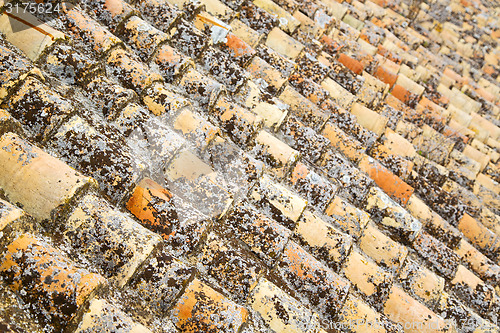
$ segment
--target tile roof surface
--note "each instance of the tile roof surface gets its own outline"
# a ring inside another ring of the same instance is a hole
[[[133,0],[35,1],[25,10],[8,0],[0,0],[0,307],[0,332],[500,332],[500,7],[497,1],[465,0],[414,1],[396,0]]]

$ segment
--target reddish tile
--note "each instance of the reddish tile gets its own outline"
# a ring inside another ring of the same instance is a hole
[[[356,74],[360,75],[364,69],[362,64],[360,62],[353,58],[343,53],[341,53],[338,59],[338,61],[348,68]]]
[[[5,284],[21,296],[27,306],[46,324],[51,324],[58,329],[64,328],[83,306],[86,301],[98,290],[107,283],[101,275],[91,273],[78,267],[52,246],[28,234],[23,234],[16,239],[8,246],[0,267]]]

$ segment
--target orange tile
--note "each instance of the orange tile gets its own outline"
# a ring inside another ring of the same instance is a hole
[[[407,184],[378,162],[370,157],[366,156],[360,161],[359,169],[366,172],[375,182],[382,189],[390,196],[404,206],[405,206],[414,191],[412,187]]]
[[[381,66],[378,66],[376,71],[374,75],[376,77],[383,82],[389,85],[391,89],[397,80],[398,76],[398,75],[393,73],[388,69],[386,69],[383,65],[379,65]]]
[[[407,104],[416,98],[415,97],[410,91],[409,91],[400,85],[396,84],[393,88],[391,92],[392,95],[401,101]]]
[[[142,225],[151,230],[160,234],[166,240],[173,230],[173,225],[177,222],[177,214],[171,202],[172,197],[171,193],[149,178],[145,178],[137,185],[133,193],[126,206],[129,211],[141,221]]]
[[[381,268],[376,264],[367,258],[362,253],[352,250],[343,267],[343,271],[347,278],[365,295],[370,296],[383,291],[386,287],[392,283],[392,275]]]
[[[4,283],[19,294],[24,301],[40,318],[44,322],[63,328],[76,314],[78,310],[92,294],[106,284],[106,280],[101,276],[87,271],[78,267],[61,253],[50,245],[28,234],[23,234],[12,242],[3,256],[0,268]]]
[[[458,228],[473,244],[477,246],[482,250],[494,254],[498,254],[500,247],[500,237],[496,235],[481,223],[466,213],[460,220],[458,223]]]
[[[171,311],[171,319],[178,329],[184,332],[216,332],[220,331],[229,332],[238,332],[240,328],[248,319],[248,311],[225,297],[200,280],[195,278],[187,287],[182,295]]]
[[[228,33],[226,37],[226,41],[224,45],[226,46],[229,51],[229,55],[238,62],[239,65],[244,67],[251,59],[256,53],[256,52],[251,46],[241,39],[232,33]]]
[[[357,60],[343,53],[342,52],[337,60],[352,71],[353,72],[359,75],[362,73],[363,69],[364,69],[362,64]]]
[[[339,128],[333,124],[328,121],[321,133],[325,137],[330,140],[332,147],[336,148],[342,153],[350,160],[356,163],[363,157],[364,147],[357,141],[349,136]]]
[[[69,31],[72,33],[74,37],[81,40],[85,43],[91,44],[95,51],[100,54],[106,53],[113,47],[121,43],[121,40],[112,34],[107,29],[75,7],[67,11],[65,17]]]

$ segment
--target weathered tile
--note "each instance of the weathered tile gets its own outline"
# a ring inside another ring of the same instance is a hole
[[[255,139],[255,145],[252,151],[254,155],[257,158],[265,162],[271,169],[272,173],[281,178],[285,176],[290,170],[299,158],[300,156],[299,152],[289,146],[271,134],[264,130],[262,130],[257,135]]]
[[[257,256],[265,262],[268,267],[272,267],[277,258],[279,257],[292,233],[292,232],[273,220],[265,216],[259,212],[252,206],[245,202],[237,204],[227,217],[225,225],[221,227],[226,237],[237,238],[244,242]]]
[[[319,162],[324,172],[331,178],[338,182],[342,186],[339,186],[338,194],[344,197],[358,207],[364,208],[369,190],[375,184],[369,176],[362,172],[357,168],[353,166],[343,157],[339,154],[332,151],[327,151],[324,156]]]
[[[262,44],[257,47],[258,56],[265,61],[270,65],[277,69],[285,78],[290,76],[295,70],[296,66],[295,62],[287,58],[265,45]]]
[[[100,55],[106,54],[109,51],[116,46],[122,43],[120,39],[112,34],[108,29],[97,22],[76,7],[69,8],[69,5],[65,11],[65,15],[63,19],[69,31],[75,39],[91,46],[93,51]]]
[[[0,101],[5,98],[20,81],[24,80],[30,71],[33,71],[33,66],[27,58],[21,56],[17,53],[7,47],[3,42],[0,46],[0,60],[1,58],[0,67]]]
[[[188,108],[182,108],[178,114],[173,113],[169,114],[172,127],[177,131],[182,134],[182,136],[193,144],[197,148],[201,150],[205,149],[207,145],[211,142],[220,131],[218,127],[215,126]]]
[[[304,48],[304,45],[294,39],[277,27],[274,27],[269,33],[266,40],[265,45],[271,48],[277,52],[290,59],[296,59]]]
[[[221,176],[212,169],[209,165],[205,163],[194,154],[187,150],[183,150],[165,167],[165,176],[169,189],[175,195],[195,205],[200,211],[208,216],[216,218],[220,218],[225,215],[233,200],[231,193],[227,192],[224,182]]]
[[[237,63],[233,61],[225,51],[218,50],[213,47],[208,47],[201,59],[200,59],[205,69],[227,88],[228,92],[234,93],[238,91],[241,87],[247,81],[249,77],[248,73],[241,68]]]
[[[144,64],[135,59],[123,49],[113,49],[107,59],[107,65],[109,66],[110,74],[114,77],[126,87],[134,90],[140,95],[145,89],[149,87],[155,82],[160,82],[164,80],[161,75],[152,71]]]
[[[445,280],[420,264],[408,258],[399,275],[399,279],[402,285],[409,293],[413,297],[423,300],[423,303],[431,307],[432,307],[438,303],[444,290]]]
[[[258,279],[266,270],[263,265],[256,260],[252,255],[234,240],[226,242],[216,235],[212,233],[208,235],[205,247],[201,251],[199,263],[203,264],[202,273],[207,273],[217,280],[221,286],[233,294],[238,301],[245,303],[246,299],[253,288],[257,285]]]
[[[102,276],[90,272],[77,266],[59,251],[44,241],[36,238],[29,234],[22,234],[11,243],[3,256],[0,268],[5,284],[20,295],[26,306],[46,325],[50,325],[59,330],[63,329],[83,309],[85,302],[107,283]]]
[[[360,162],[359,165],[360,170],[366,172],[384,192],[388,194],[392,198],[403,206],[405,206],[414,191],[414,189],[391,172],[377,161],[366,155]]]
[[[175,27],[169,32],[170,36],[170,40],[175,48],[176,48],[183,53],[196,60],[200,57],[206,48],[209,44],[209,40],[207,36],[197,29],[189,22],[183,19],[181,19]]]
[[[234,303],[201,281],[195,278],[186,288],[178,301],[171,310],[171,319],[178,329],[184,332],[215,332],[219,331],[230,332],[238,332],[240,328],[248,319],[248,310]]]
[[[376,311],[360,299],[353,296],[349,295],[343,307],[339,311],[337,322],[330,323],[329,328],[354,333],[360,333],[368,331],[376,333],[395,332],[401,332],[403,331],[402,327],[393,322],[383,315]]]
[[[36,218],[49,220],[56,209],[64,207],[73,197],[87,188],[92,181],[89,177],[85,177],[56,158],[23,140],[15,134],[9,133],[3,135],[0,141],[0,185],[10,202],[18,205]]]
[[[66,221],[62,218],[61,223],[53,228],[64,235],[61,241],[72,247],[70,253],[81,260],[89,262],[90,266],[97,270],[104,276],[113,280],[119,287],[123,287],[135,273],[138,268],[156,248],[161,240],[160,236],[146,229],[134,221],[127,215],[113,208],[107,201],[92,194],[88,194],[73,208]]]
[[[109,119],[113,119],[119,114],[120,110],[137,96],[133,90],[125,88],[104,76],[98,76],[86,85],[85,89],[89,96],[94,102],[97,107],[97,109],[101,111],[103,115]]]
[[[394,285],[391,289],[388,300],[384,303],[384,312],[390,320],[401,324],[406,332],[420,332],[424,329],[429,332],[453,332],[454,328],[447,324],[444,320],[429,309],[411,297],[400,288]]]
[[[161,31],[142,19],[136,16],[132,16],[125,22],[123,27],[122,38],[131,45],[138,54],[142,61],[148,61],[153,55],[158,46],[168,40],[168,35]]]
[[[246,68],[246,69],[250,74],[254,81],[266,91],[272,94],[275,94],[281,90],[282,86],[286,83],[286,79],[280,72],[258,56],[256,56]]]
[[[240,14],[240,20],[254,30],[260,33],[267,35],[274,27],[278,25],[278,19],[274,16],[264,10],[253,4],[253,1],[245,0],[242,4],[238,10]]]
[[[73,166],[84,173],[90,175],[98,181],[100,187],[115,203],[121,200],[138,180],[144,168],[136,159],[132,157],[127,147],[122,147],[123,143],[112,140],[105,135],[94,128],[84,119],[78,116],[74,116],[67,122],[61,126],[50,143],[50,147],[56,150],[60,155],[62,160]]]
[[[279,23],[279,27],[284,31],[292,35],[300,25],[301,23],[294,17],[285,9],[284,9],[274,2],[270,0],[254,0],[253,3],[258,7],[264,10],[273,16],[277,18]]]
[[[283,289],[290,289],[302,303],[311,307],[321,316],[327,320],[333,320],[338,308],[340,308],[344,302],[350,287],[350,283],[319,262],[302,248],[292,241],[288,243],[274,272],[284,283]]]
[[[381,232],[377,227],[370,223],[369,223],[363,232],[363,236],[360,238],[359,243],[360,248],[369,256],[382,266],[390,269],[396,273],[398,272],[403,264],[408,253],[408,249],[403,245],[393,240]]]
[[[155,82],[143,92],[143,102],[153,114],[157,116],[163,114],[174,113],[178,110],[190,105],[191,105],[191,102],[180,94],[169,89],[163,84],[159,82]]]
[[[11,98],[8,111],[23,124],[31,135],[37,140],[42,140],[46,138],[48,134],[61,124],[65,118],[74,112],[72,104],[68,101],[35,78],[29,77],[18,90],[15,95]]]
[[[23,130],[21,124],[6,111],[2,109],[0,109],[0,137],[4,134],[9,132],[18,134],[19,135],[23,135]]]
[[[375,302],[379,302],[383,300],[389,288],[393,281],[392,275],[367,258],[360,252],[356,250],[352,250],[344,263],[342,271],[344,274],[358,290]]]
[[[318,259],[335,270],[340,266],[350,249],[352,244],[352,237],[340,231],[335,227],[308,210],[305,210],[294,231],[294,239]]]
[[[478,276],[483,280],[493,285],[497,284],[500,280],[500,267],[494,263],[478,250],[474,247],[468,242],[466,240],[462,239],[459,244],[455,251],[462,259],[464,263],[465,261]]]
[[[264,36],[263,34],[256,31],[246,24],[236,18],[231,23],[231,33],[238,37],[252,47],[255,48],[258,46]]]
[[[31,312],[24,308],[22,301],[8,288],[2,285],[0,288],[0,322],[3,329],[7,331],[34,332],[38,333],[43,332],[42,326],[36,322],[36,319]]]
[[[324,211],[332,199],[338,187],[333,183],[323,178],[309,167],[301,162],[298,162],[292,170],[290,178],[290,182],[295,190],[303,196],[307,200],[309,205],[311,205],[320,212]]]
[[[175,8],[169,1],[165,0],[137,0],[134,4],[138,11],[145,17],[152,21],[158,29],[165,31],[165,32],[169,30],[180,17],[182,13],[179,9]]]
[[[301,197],[278,183],[275,182],[268,176],[264,174],[248,196],[257,203],[267,213],[275,220],[281,223],[292,230],[300,217],[306,206],[307,202]]]
[[[102,299],[96,299],[91,300],[88,310],[82,318],[81,322],[75,330],[78,333],[91,331],[114,330],[124,330],[132,332],[137,331],[147,333],[151,332],[149,329],[142,325],[135,322],[125,313],[118,309],[118,308]]]
[[[96,1],[84,0],[80,3],[83,7],[94,12],[97,18],[113,32],[118,31],[121,27],[121,25],[125,19],[137,13],[134,7],[122,0],[98,0]]]
[[[487,228],[480,222],[473,218],[469,214],[465,213],[459,221],[457,226],[460,231],[475,245],[479,248],[486,254],[494,257],[497,256],[500,250],[500,238]]]
[[[370,220],[369,215],[365,212],[351,205],[350,203],[338,196],[336,196],[331,202],[327,208],[325,214],[331,217],[341,228],[344,232],[348,233],[355,238],[359,238],[362,234],[364,229]]]
[[[324,125],[330,117],[328,114],[319,108],[312,102],[305,97],[300,94],[300,93],[290,86],[286,86],[283,90],[279,96],[279,99],[290,106],[290,112],[299,119],[306,125],[316,130],[320,130]]]
[[[139,274],[133,277],[126,289],[123,292],[123,305],[130,308],[130,312],[150,327],[159,318],[163,318],[170,307],[173,306],[179,294],[195,274],[195,269],[187,266],[179,260],[172,256],[167,249],[163,249],[144,262],[142,269]]]
[[[365,149],[361,144],[361,143],[347,135],[347,134],[331,122],[327,122],[322,131],[320,133],[328,139],[329,139],[332,147],[340,152],[344,155],[351,161],[356,164],[363,157]]]
[[[295,73],[287,78],[289,83],[301,94],[315,104],[320,105],[324,101],[329,98],[329,93],[322,87],[303,74]],[[333,102],[329,101],[331,103]]]
[[[166,44],[162,44],[158,49],[156,53],[153,58],[153,60],[158,67],[166,82],[171,83],[180,78],[183,73],[189,69],[194,67],[194,61],[189,57],[183,55],[174,48]]]
[[[317,332],[319,329],[319,318],[303,305],[280,289],[274,284],[263,278],[262,277],[257,286],[252,293],[249,300],[249,305],[260,314],[269,327],[276,332],[295,332],[299,333],[312,332]]]
[[[421,231],[414,241],[412,245],[419,255],[426,259],[439,272],[444,276],[448,278],[453,277],[460,262],[459,256],[444,244],[424,231]]]
[[[220,93],[224,89],[222,85],[213,79],[202,74],[194,69],[189,69],[183,76],[179,84],[179,88],[185,93],[203,106],[208,106],[209,107],[215,103],[218,98]]]

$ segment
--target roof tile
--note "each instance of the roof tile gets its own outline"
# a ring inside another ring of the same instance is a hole
[[[43,322],[61,327],[77,315],[78,311],[83,308],[84,303],[99,289],[105,285],[106,281],[101,275],[91,273],[84,269],[78,267],[49,244],[28,234],[23,234],[13,241],[8,247],[5,253],[0,267],[5,283],[13,290],[22,295],[22,299]]]
[[[27,212],[39,219],[50,219],[55,209],[65,206],[76,194],[84,190],[91,183],[91,179],[85,177],[59,160],[25,141],[13,133],[7,133],[2,136],[0,142],[0,169],[0,185],[11,202],[18,204]]]
[[[244,308],[234,303],[199,280],[196,277],[186,288],[183,294],[172,310],[172,320],[177,327],[184,332],[215,332],[219,331],[234,332],[238,332],[241,326],[247,321],[248,315],[248,311]]]

